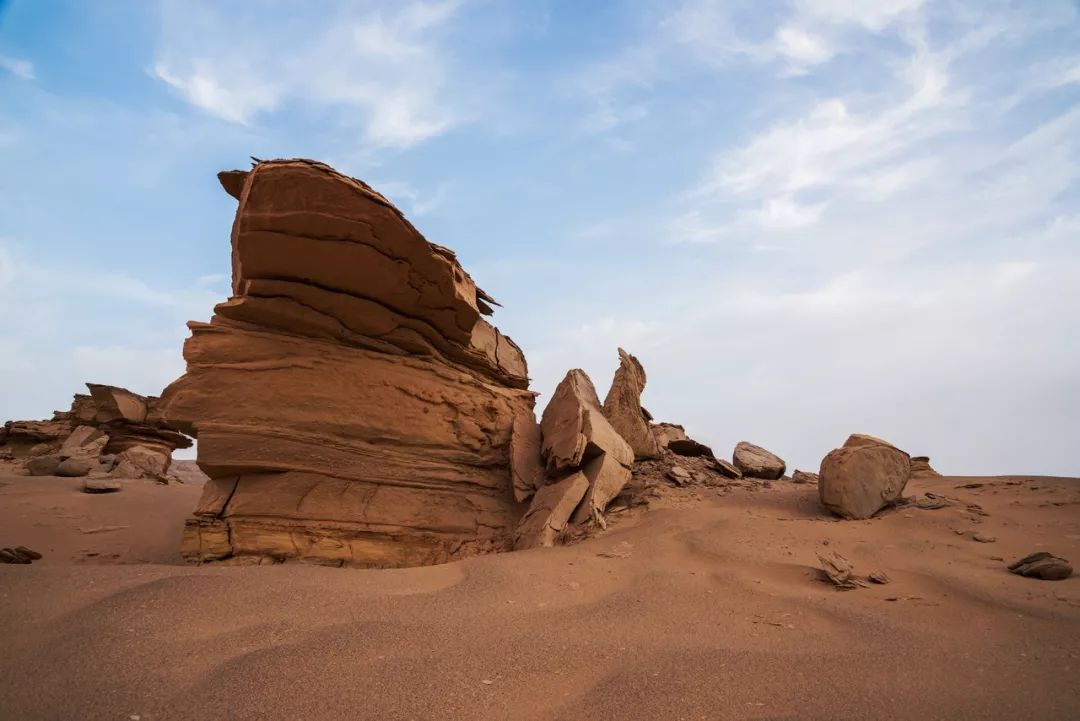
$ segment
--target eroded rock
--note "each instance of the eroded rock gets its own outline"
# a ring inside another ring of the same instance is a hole
[[[574,511],[579,505],[589,489],[590,481],[583,472],[575,472],[558,482],[539,488],[535,494],[529,508],[517,526],[514,547],[519,550],[528,548],[553,546],[566,527]]]
[[[910,462],[907,454],[885,441],[868,436],[855,434],[842,447],[831,451],[822,461],[818,486],[820,500],[828,510],[846,519],[866,519],[900,498],[910,476]]]
[[[916,478],[932,478],[941,476],[942,475],[930,466],[929,457],[925,456],[919,456],[910,458],[910,467],[911,477]]]
[[[647,412],[641,407],[640,400],[646,381],[646,374],[641,364],[636,357],[619,348],[620,363],[603,404],[604,415],[618,434],[626,441],[633,451],[636,460],[658,458],[660,449],[656,439],[649,428]]]
[[[185,344],[186,374],[166,389],[148,418],[156,413],[168,427],[198,436],[198,465],[211,479],[203,493],[213,495],[199,508],[218,507],[213,516],[201,515],[186,526],[182,553],[191,560],[214,560],[230,556],[307,560],[365,566],[410,566],[437,563],[479,552],[509,548],[522,510],[514,498],[525,498],[536,484],[536,466],[528,461],[535,421],[524,356],[516,345],[483,318],[495,302],[474,284],[450,250],[428,242],[389,201],[365,184],[319,163],[301,160],[258,162],[251,171],[225,174],[221,183],[239,202],[232,235],[233,297],[217,306],[211,323],[189,323],[192,335]],[[232,491],[220,501],[223,484]]]
[[[748,442],[742,441],[737,444],[733,453],[733,463],[742,473],[746,477],[772,480],[776,480],[782,477],[786,468],[786,464],[781,458],[761,447]]]
[[[1073,569],[1069,562],[1065,559],[1044,551],[1040,551],[1029,555],[1011,564],[1008,568],[1010,572],[1018,575],[1045,580],[1062,580],[1071,576]]]
[[[819,480],[819,475],[816,473],[799,470],[795,470],[791,478],[792,482],[798,484],[818,484]]]

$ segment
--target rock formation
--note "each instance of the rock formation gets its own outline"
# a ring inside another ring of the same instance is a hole
[[[254,563],[301,557],[322,563],[383,567],[425,565],[510,546],[522,509],[515,499],[526,499],[541,482],[533,403],[521,349],[484,319],[495,302],[477,287],[450,250],[428,242],[388,200],[367,185],[314,161],[259,161],[252,170],[222,173],[221,184],[239,203],[232,231],[233,297],[217,306],[210,323],[192,322],[184,351],[188,372],[163,392],[159,414],[168,425],[198,437],[198,466],[211,478],[183,536],[182,554],[190,560],[207,561],[235,556]]]
[[[910,460],[907,454],[883,440],[860,434],[852,434],[841,448],[831,451],[823,460],[820,468],[818,489],[821,502],[831,512],[848,519],[866,519],[900,498],[910,475]]]
[[[619,348],[620,364],[603,404],[603,411],[605,416],[615,430],[630,446],[637,460],[657,458],[660,450],[656,439],[650,430],[647,413],[641,408],[640,399],[646,383],[645,371],[636,357]]]
[[[819,480],[819,475],[816,473],[799,470],[795,470],[792,475],[791,479],[793,483],[800,484],[818,484]]]
[[[782,477],[786,468],[785,462],[774,454],[756,445],[743,441],[737,444],[733,453],[733,463],[742,473],[746,477],[770,480],[776,480]]]
[[[682,425],[668,423],[656,423],[650,425],[650,430],[657,442],[659,449],[667,449],[670,443],[677,440],[689,440]]]
[[[542,449],[548,476],[557,479],[581,470],[590,485],[572,518],[573,523],[582,523],[590,519],[602,525],[604,511],[609,503],[623,488],[630,479],[635,452],[610,424],[601,409],[595,388],[586,374],[579,369],[572,369],[561,381],[544,411],[541,421]]]
[[[85,476],[92,473],[111,473],[117,477],[165,480],[174,449],[191,447],[191,440],[175,431],[163,427],[155,411],[158,398],[141,396],[119,387],[87,383],[91,395],[75,394],[70,411],[56,411],[49,421],[7,421],[0,436],[0,445],[12,460],[21,460],[30,475]]]
[[[910,466],[911,478],[934,478],[942,475],[930,466],[929,457],[925,456],[911,457]]]

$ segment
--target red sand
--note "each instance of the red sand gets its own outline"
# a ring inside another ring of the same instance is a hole
[[[911,481],[907,493],[934,491],[981,505],[988,517],[970,515],[962,505],[936,510],[903,509],[865,522],[835,522],[818,509],[815,488],[778,482],[768,490],[672,490],[652,512],[613,525],[603,536],[574,546],[476,558],[444,566],[382,572],[301,566],[239,567],[177,565],[180,528],[199,491],[198,486],[131,482],[118,495],[82,495],[78,480],[0,476],[0,546],[26,545],[46,555],[32,566],[0,566],[0,718],[7,719],[691,719],[1080,719],[1080,575],[1058,583],[1025,579],[1006,573],[1005,563],[1034,550],[1050,550],[1080,566],[1080,481],[1075,479],[953,478]],[[891,584],[838,593],[818,579],[816,551],[839,551],[861,572],[886,571]],[[998,539],[985,545],[969,537],[975,529]],[[977,490],[956,487],[972,481],[986,484]]]

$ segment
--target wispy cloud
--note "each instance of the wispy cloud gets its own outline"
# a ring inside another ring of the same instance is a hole
[[[313,24],[299,22],[289,13],[261,13],[252,8],[239,35],[212,3],[166,3],[160,48],[150,73],[177,91],[185,100],[204,111],[233,123],[254,124],[265,114],[286,110],[294,103],[314,104],[336,114],[344,122],[359,125],[365,142],[375,147],[406,148],[441,134],[461,119],[446,89],[449,58],[437,39],[440,31],[452,21],[460,4],[454,0],[413,1],[377,9],[365,5],[325,4],[317,15],[332,22]]]
[[[0,69],[5,71],[23,80],[34,80],[36,76],[34,65],[29,60],[15,58],[0,54]]]

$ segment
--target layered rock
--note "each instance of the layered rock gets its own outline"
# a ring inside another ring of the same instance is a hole
[[[855,433],[839,448],[826,455],[821,464],[818,487],[820,500],[826,509],[846,519],[866,519],[899,499],[910,476],[910,457],[887,441]]]
[[[737,444],[733,453],[733,463],[742,473],[746,477],[768,480],[776,480],[782,477],[786,468],[786,464],[781,458],[759,446],[744,441]]]
[[[640,401],[646,382],[645,371],[636,357],[619,348],[620,363],[603,404],[603,412],[610,424],[628,444],[634,452],[635,459],[640,460],[659,457],[660,449],[656,439],[650,429],[648,421],[650,417],[642,407]]]
[[[129,468],[123,477],[165,480],[173,450],[191,447],[191,440],[180,433],[163,427],[153,411],[157,399],[136,394],[119,387],[87,383],[91,395],[76,394],[69,411],[56,411],[49,421],[8,421],[0,435],[0,444],[12,460],[22,460],[27,471],[32,475],[82,476],[97,471],[105,474],[114,468],[116,459],[135,454],[145,458],[153,456],[153,464],[142,463],[138,469]]]
[[[512,544],[512,531],[522,512],[515,498],[524,499],[539,485],[538,441],[524,358],[519,348],[484,319],[494,301],[475,285],[451,251],[428,242],[389,201],[363,183],[311,161],[271,161],[220,176],[224,188],[239,201],[232,234],[233,297],[216,307],[211,323],[188,323],[192,334],[184,346],[187,373],[164,391],[158,413],[169,426],[198,437],[198,466],[211,478],[185,532],[182,553],[193,561],[245,556],[261,559],[305,558],[320,562],[372,566],[420,566]]]
[[[919,456],[910,458],[910,470],[912,478],[933,478],[942,476],[929,464],[929,457],[925,456]]]

